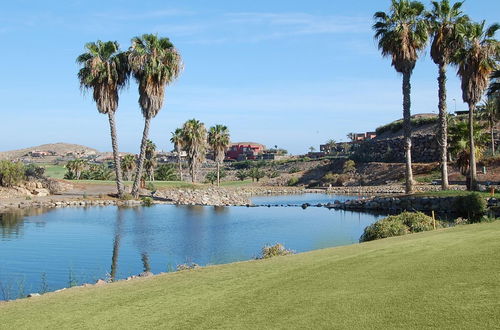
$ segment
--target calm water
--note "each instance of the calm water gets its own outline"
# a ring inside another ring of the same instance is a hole
[[[52,209],[47,211],[35,209],[0,215],[0,298],[14,298],[20,293],[39,292],[46,284],[51,291],[68,286],[70,281],[79,283],[92,282],[100,278],[124,278],[148,270],[156,273],[174,270],[178,264],[193,262],[201,265],[225,263],[255,258],[263,245],[281,242],[288,248],[300,252],[357,242],[365,227],[377,220],[378,216],[362,213],[331,210],[313,207],[304,210],[299,207],[212,207],[157,205],[152,207],[136,208],[101,207]],[[255,204],[293,204],[326,202],[345,199],[340,196],[311,194],[305,195],[263,197],[255,198]]]

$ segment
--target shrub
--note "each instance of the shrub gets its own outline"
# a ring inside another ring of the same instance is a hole
[[[356,165],[354,161],[352,160],[348,160],[344,163],[343,168],[343,173],[346,174],[350,174],[356,172]]]
[[[25,167],[25,176],[28,178],[38,179],[42,179],[46,177],[44,175],[45,173],[45,168],[38,166],[37,166],[33,164],[30,164]]]
[[[200,267],[198,264],[194,263],[188,263],[184,264],[181,264],[177,266],[177,271],[181,271],[188,270],[196,269]]]
[[[248,175],[251,179],[252,177],[252,181],[256,180],[258,183],[261,178],[265,177],[266,173],[262,170],[260,170],[257,168],[253,168],[248,171]]]
[[[163,164],[159,166],[158,167],[155,172],[155,179],[161,181],[174,181],[178,180],[178,177],[177,172],[174,165],[172,164]]]
[[[129,193],[124,193],[122,197],[120,199],[125,201],[132,200],[135,198]]]
[[[476,192],[464,196],[460,196],[456,201],[456,212],[462,217],[466,217],[469,221],[473,223],[481,221],[483,217],[487,212],[487,203],[485,199],[480,194]]]
[[[360,238],[360,242],[364,242],[389,237],[405,235],[409,233],[413,233],[432,230],[434,221],[432,217],[426,215],[420,212],[413,213],[411,212],[404,212],[398,215],[390,216],[382,219],[365,228],[363,235]]]
[[[280,177],[281,173],[278,171],[273,171],[269,173],[268,176],[270,178],[275,178]]]
[[[11,187],[16,185],[20,183],[25,177],[25,167],[22,163],[18,162],[13,162],[5,160],[0,162],[0,185],[6,187]]]
[[[142,197],[141,199],[142,201],[142,205],[145,206],[152,206],[153,204],[153,199],[150,197]]]
[[[265,246],[262,248],[261,255],[258,259],[268,259],[277,256],[282,256],[294,254],[294,251],[290,250],[288,250],[280,243],[278,243],[272,246]]]
[[[293,177],[291,178],[287,181],[287,185],[290,186],[294,186],[298,184],[299,180],[297,177]]]
[[[247,171],[241,170],[240,170],[236,172],[236,178],[237,178],[241,181],[243,181],[249,176]]]
[[[157,190],[156,189],[155,185],[151,182],[148,182],[147,187],[146,185],[147,190],[153,191]]]
[[[290,174],[296,173],[301,171],[300,170],[299,168],[294,166],[295,167],[291,167],[288,171],[289,175]]]

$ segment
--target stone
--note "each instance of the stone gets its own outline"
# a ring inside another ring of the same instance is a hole
[[[27,295],[28,298],[37,297],[41,295],[38,293],[31,293]]]
[[[35,195],[39,197],[43,197],[51,195],[50,194],[50,193],[47,189],[43,188],[37,188],[32,191],[33,195]]]
[[[98,279],[95,284],[96,285],[103,285],[107,284],[107,282],[101,279]]]

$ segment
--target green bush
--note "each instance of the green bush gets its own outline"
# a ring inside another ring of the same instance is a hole
[[[240,171],[237,171],[235,176],[241,181],[243,181],[249,176],[247,171],[242,170],[238,170]]]
[[[6,187],[10,187],[14,186],[18,184],[25,179],[25,167],[22,163],[18,162],[13,162],[5,160],[0,162],[0,185]]]
[[[158,167],[155,172],[155,179],[161,181],[174,181],[178,180],[177,169],[176,171],[175,165],[171,164],[163,164],[159,166]]]
[[[298,184],[299,180],[297,177],[293,177],[291,178],[287,181],[287,185],[290,186],[294,186]]]
[[[280,177],[281,173],[278,171],[273,171],[269,173],[268,172],[268,177],[271,178],[275,178]]]
[[[370,241],[389,237],[405,235],[409,233],[413,233],[432,230],[434,221],[432,217],[426,215],[420,212],[412,213],[414,212],[404,212],[398,215],[390,216],[382,219],[365,228],[363,235],[360,238],[360,242]]]
[[[29,178],[38,179],[43,179],[45,176],[45,168],[38,166],[37,166],[33,164],[30,164],[25,167],[25,177]]]
[[[487,213],[487,203],[485,199],[479,193],[475,192],[464,196],[460,196],[456,201],[455,207],[456,211],[460,216],[468,219],[470,223],[480,222],[485,214]]]
[[[272,246],[265,246],[262,248],[261,255],[258,259],[268,259],[277,256],[282,256],[294,254],[294,251],[290,250],[287,250],[282,244],[278,243]]]
[[[153,199],[150,197],[142,197],[141,199],[142,201],[142,205],[145,206],[152,206],[153,204]]]
[[[296,173],[301,171],[300,170],[299,168],[294,166],[295,167],[291,167],[288,171],[289,175],[290,174]]]

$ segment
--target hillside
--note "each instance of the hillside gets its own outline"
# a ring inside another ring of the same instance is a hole
[[[82,155],[88,155],[97,154],[101,153],[98,150],[81,145],[64,143],[55,143],[53,144],[45,144],[41,145],[17,150],[7,151],[0,152],[0,160],[4,159],[11,160],[18,159],[23,157],[31,152],[39,151],[40,152],[53,152],[57,155],[62,156],[70,153]]]
[[[350,328],[450,328],[494,328],[500,324],[500,293],[498,256],[500,252],[500,222],[461,226],[453,228],[316,251],[285,257],[215,266],[106,285],[71,289],[38,297],[0,304],[0,323],[5,329],[27,328],[98,328],[103,329],[132,328],[232,328]]]

